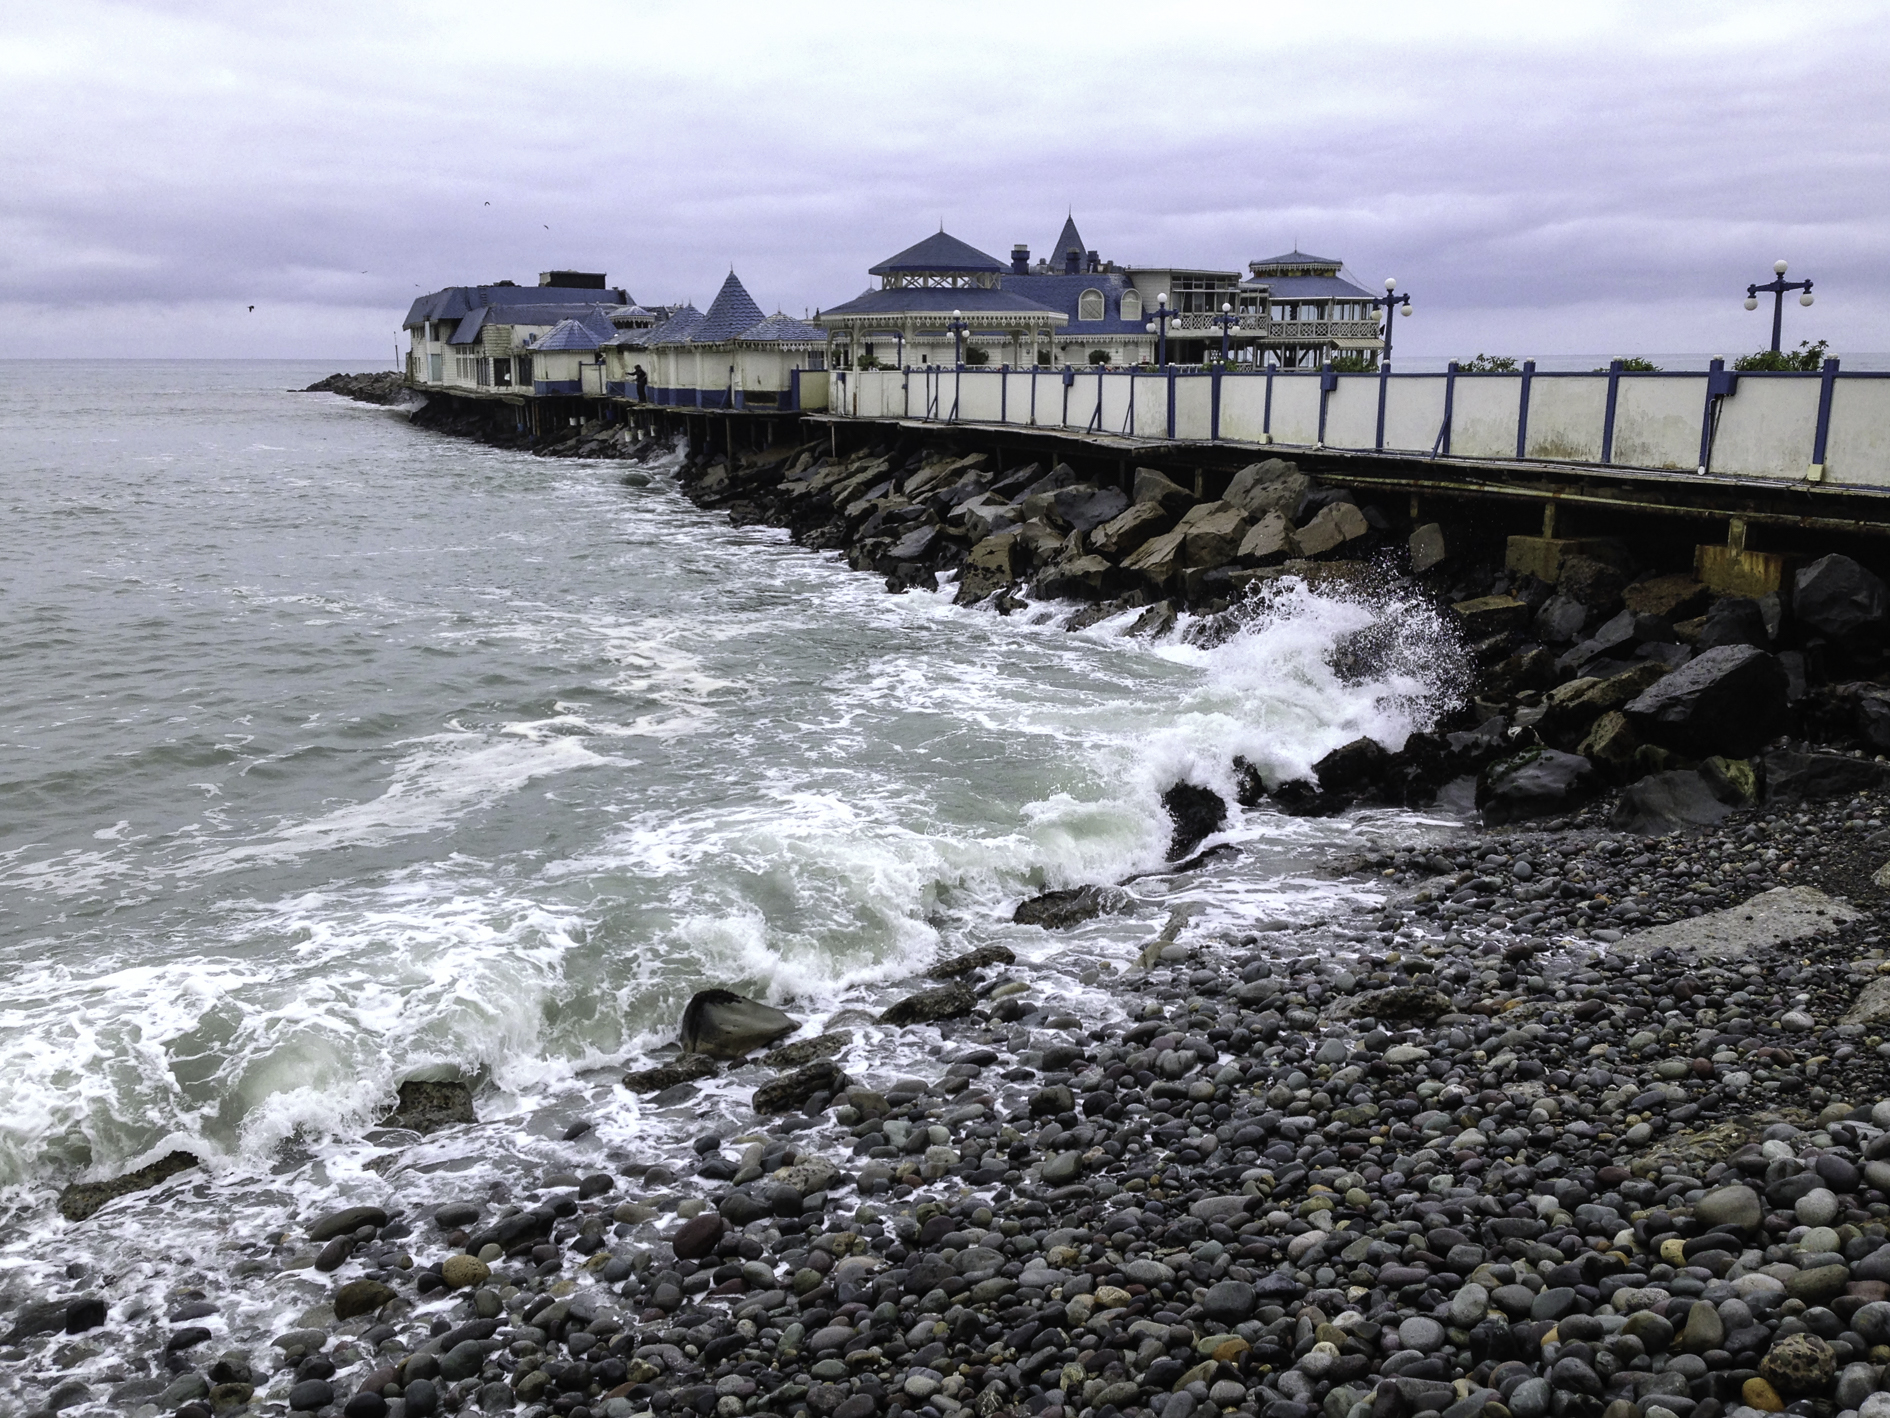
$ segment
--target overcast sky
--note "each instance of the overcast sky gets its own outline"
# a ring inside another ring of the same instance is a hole
[[[688,4],[118,4],[65,1],[0,10],[0,357],[299,356],[365,367],[390,360],[410,298],[443,285],[535,278],[552,266],[603,270],[642,301],[709,300],[732,263],[762,307],[799,313],[858,294],[871,264],[939,227],[1003,258],[1016,240],[1042,254],[1071,209],[1089,246],[1118,263],[1233,268],[1293,247],[1340,258],[1367,285],[1396,275],[1419,309],[1397,329],[1401,354],[1739,353],[1765,344],[1769,321],[1740,302],[1780,255],[1817,282],[1818,305],[1787,310],[1787,340],[1824,336],[1838,352],[1890,351],[1890,30],[1887,4],[1278,5]]]

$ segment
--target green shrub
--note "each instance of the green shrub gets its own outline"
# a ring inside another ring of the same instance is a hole
[[[981,347],[967,345],[964,354],[964,360],[967,365],[976,366],[982,366],[990,363],[990,356],[988,351]]]
[[[1517,372],[1519,367],[1517,360],[1511,357],[1495,356],[1480,353],[1472,359],[1458,363],[1460,372],[1476,373],[1491,372]]]
[[[1645,358],[1636,356],[1623,358],[1620,362],[1622,372],[1636,373],[1649,372],[1661,372],[1660,367]],[[1596,367],[1593,373],[1610,373],[1609,367]]]
[[[1348,351],[1335,356],[1327,362],[1326,369],[1339,373],[1370,372],[1375,368],[1375,362],[1367,353],[1360,351]]]
[[[1092,366],[1100,366],[1109,364],[1109,354],[1106,350],[1098,349],[1093,349],[1088,352],[1087,363]]]
[[[1797,351],[1761,351],[1734,359],[1733,370],[1741,372],[1818,372],[1827,356],[1828,341],[1820,340],[1814,343],[1803,341]]]

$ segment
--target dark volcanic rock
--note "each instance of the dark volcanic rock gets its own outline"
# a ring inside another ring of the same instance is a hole
[[[1162,802],[1175,826],[1167,858],[1173,862],[1185,858],[1194,847],[1225,824],[1228,807],[1219,794],[1208,788],[1184,782],[1175,784],[1162,795]]]
[[[800,1022],[780,1010],[720,988],[696,992],[685,1009],[679,1032],[684,1053],[703,1054],[720,1059],[738,1059],[795,1031]]]
[[[1629,786],[1622,793],[1609,823],[1616,830],[1643,836],[1659,836],[1682,828],[1711,825],[1724,819],[1732,809],[1718,797],[1698,771],[1678,770],[1653,774]]]
[[[880,1023],[906,1025],[962,1016],[971,1012],[976,1002],[973,992],[962,983],[953,983],[912,995],[896,1003],[880,1015]]]
[[[69,1221],[78,1221],[89,1217],[110,1201],[135,1191],[154,1187],[179,1172],[198,1165],[198,1161],[191,1153],[176,1151],[145,1167],[106,1182],[72,1184],[61,1191],[59,1199],[60,1213]]]
[[[1787,680],[1784,668],[1774,656],[1749,645],[1731,645],[1709,650],[1671,672],[1626,706],[1625,713],[1637,733],[1644,739],[1696,756],[1748,757],[1779,733],[1787,717]]]
[[[840,1053],[851,1043],[853,1037],[850,1031],[841,1030],[825,1033],[810,1039],[795,1041],[775,1049],[764,1055],[761,1061],[765,1067],[781,1070],[796,1068]]]
[[[1837,797],[1890,785],[1890,765],[1836,753],[1780,749],[1763,756],[1766,803],[1785,805]]]
[[[835,1094],[847,1085],[847,1076],[832,1060],[822,1059],[805,1065],[764,1085],[753,1094],[752,1105],[756,1113],[767,1114],[787,1112],[802,1107],[818,1093]]]
[[[1763,649],[1770,643],[1764,616],[1757,601],[1750,598],[1727,596],[1716,601],[1708,612],[1697,645],[1701,652],[1729,645],[1748,645]]]
[[[1890,616],[1890,592],[1883,581],[1849,557],[1832,553],[1798,570],[1794,584],[1793,610],[1800,626],[1810,633],[1852,649],[1881,645],[1886,637],[1886,621]]]
[[[427,1133],[448,1127],[478,1122],[472,1102],[473,1085],[462,1081],[430,1081],[410,1080],[399,1085],[396,1109],[382,1120],[382,1126]]]
[[[1012,919],[1015,924],[1035,925],[1048,929],[1063,929],[1102,915],[1126,910],[1133,902],[1129,894],[1119,889],[1094,885],[1064,890],[1049,891],[1023,901],[1016,907]]]
[[[1016,956],[1007,946],[991,944],[940,962],[929,968],[926,973],[929,978],[944,980],[955,979],[993,965],[1015,963]]]
[[[639,1093],[657,1093],[681,1084],[712,1076],[718,1071],[719,1065],[716,1060],[705,1054],[683,1054],[671,1062],[627,1073],[622,1080],[623,1086]]]
[[[1358,738],[1323,756],[1313,767],[1320,789],[1327,792],[1357,790],[1373,780],[1383,769],[1387,759],[1384,749],[1370,738]]]
[[[1585,757],[1540,747],[1490,765],[1478,779],[1476,797],[1485,825],[1494,826],[1563,811],[1580,803],[1597,786],[1592,764]]]
[[[309,1225],[308,1238],[312,1243],[320,1244],[349,1235],[363,1226],[370,1226],[377,1230],[386,1225],[388,1218],[386,1211],[379,1206],[357,1206],[324,1215]]]

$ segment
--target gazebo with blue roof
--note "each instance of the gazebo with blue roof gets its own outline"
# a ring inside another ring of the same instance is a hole
[[[872,343],[875,336],[892,337],[899,347],[894,363],[909,364],[916,345],[921,362],[933,362],[932,353],[956,349],[955,325],[962,326],[969,342],[1000,340],[1012,345],[1011,365],[1035,363],[1038,351],[1069,318],[1063,312],[1003,287],[1007,266],[942,230],[870,268],[881,284],[850,301],[817,313],[813,321],[827,333],[829,364],[860,368],[864,360],[880,361]],[[843,340],[845,349],[836,357],[835,346]]]
[[[651,328],[625,330],[605,350],[609,392],[657,404],[715,408],[799,409],[825,407],[824,332],[784,314],[764,315],[732,269],[706,312],[687,306]]]

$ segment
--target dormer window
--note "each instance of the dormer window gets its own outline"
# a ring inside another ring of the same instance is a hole
[[[1100,290],[1091,288],[1081,292],[1078,303],[1078,320],[1086,322],[1099,322],[1105,318],[1105,298]]]
[[[1138,291],[1132,289],[1123,291],[1120,302],[1121,318],[1126,321],[1140,321],[1142,317],[1142,301]]]

